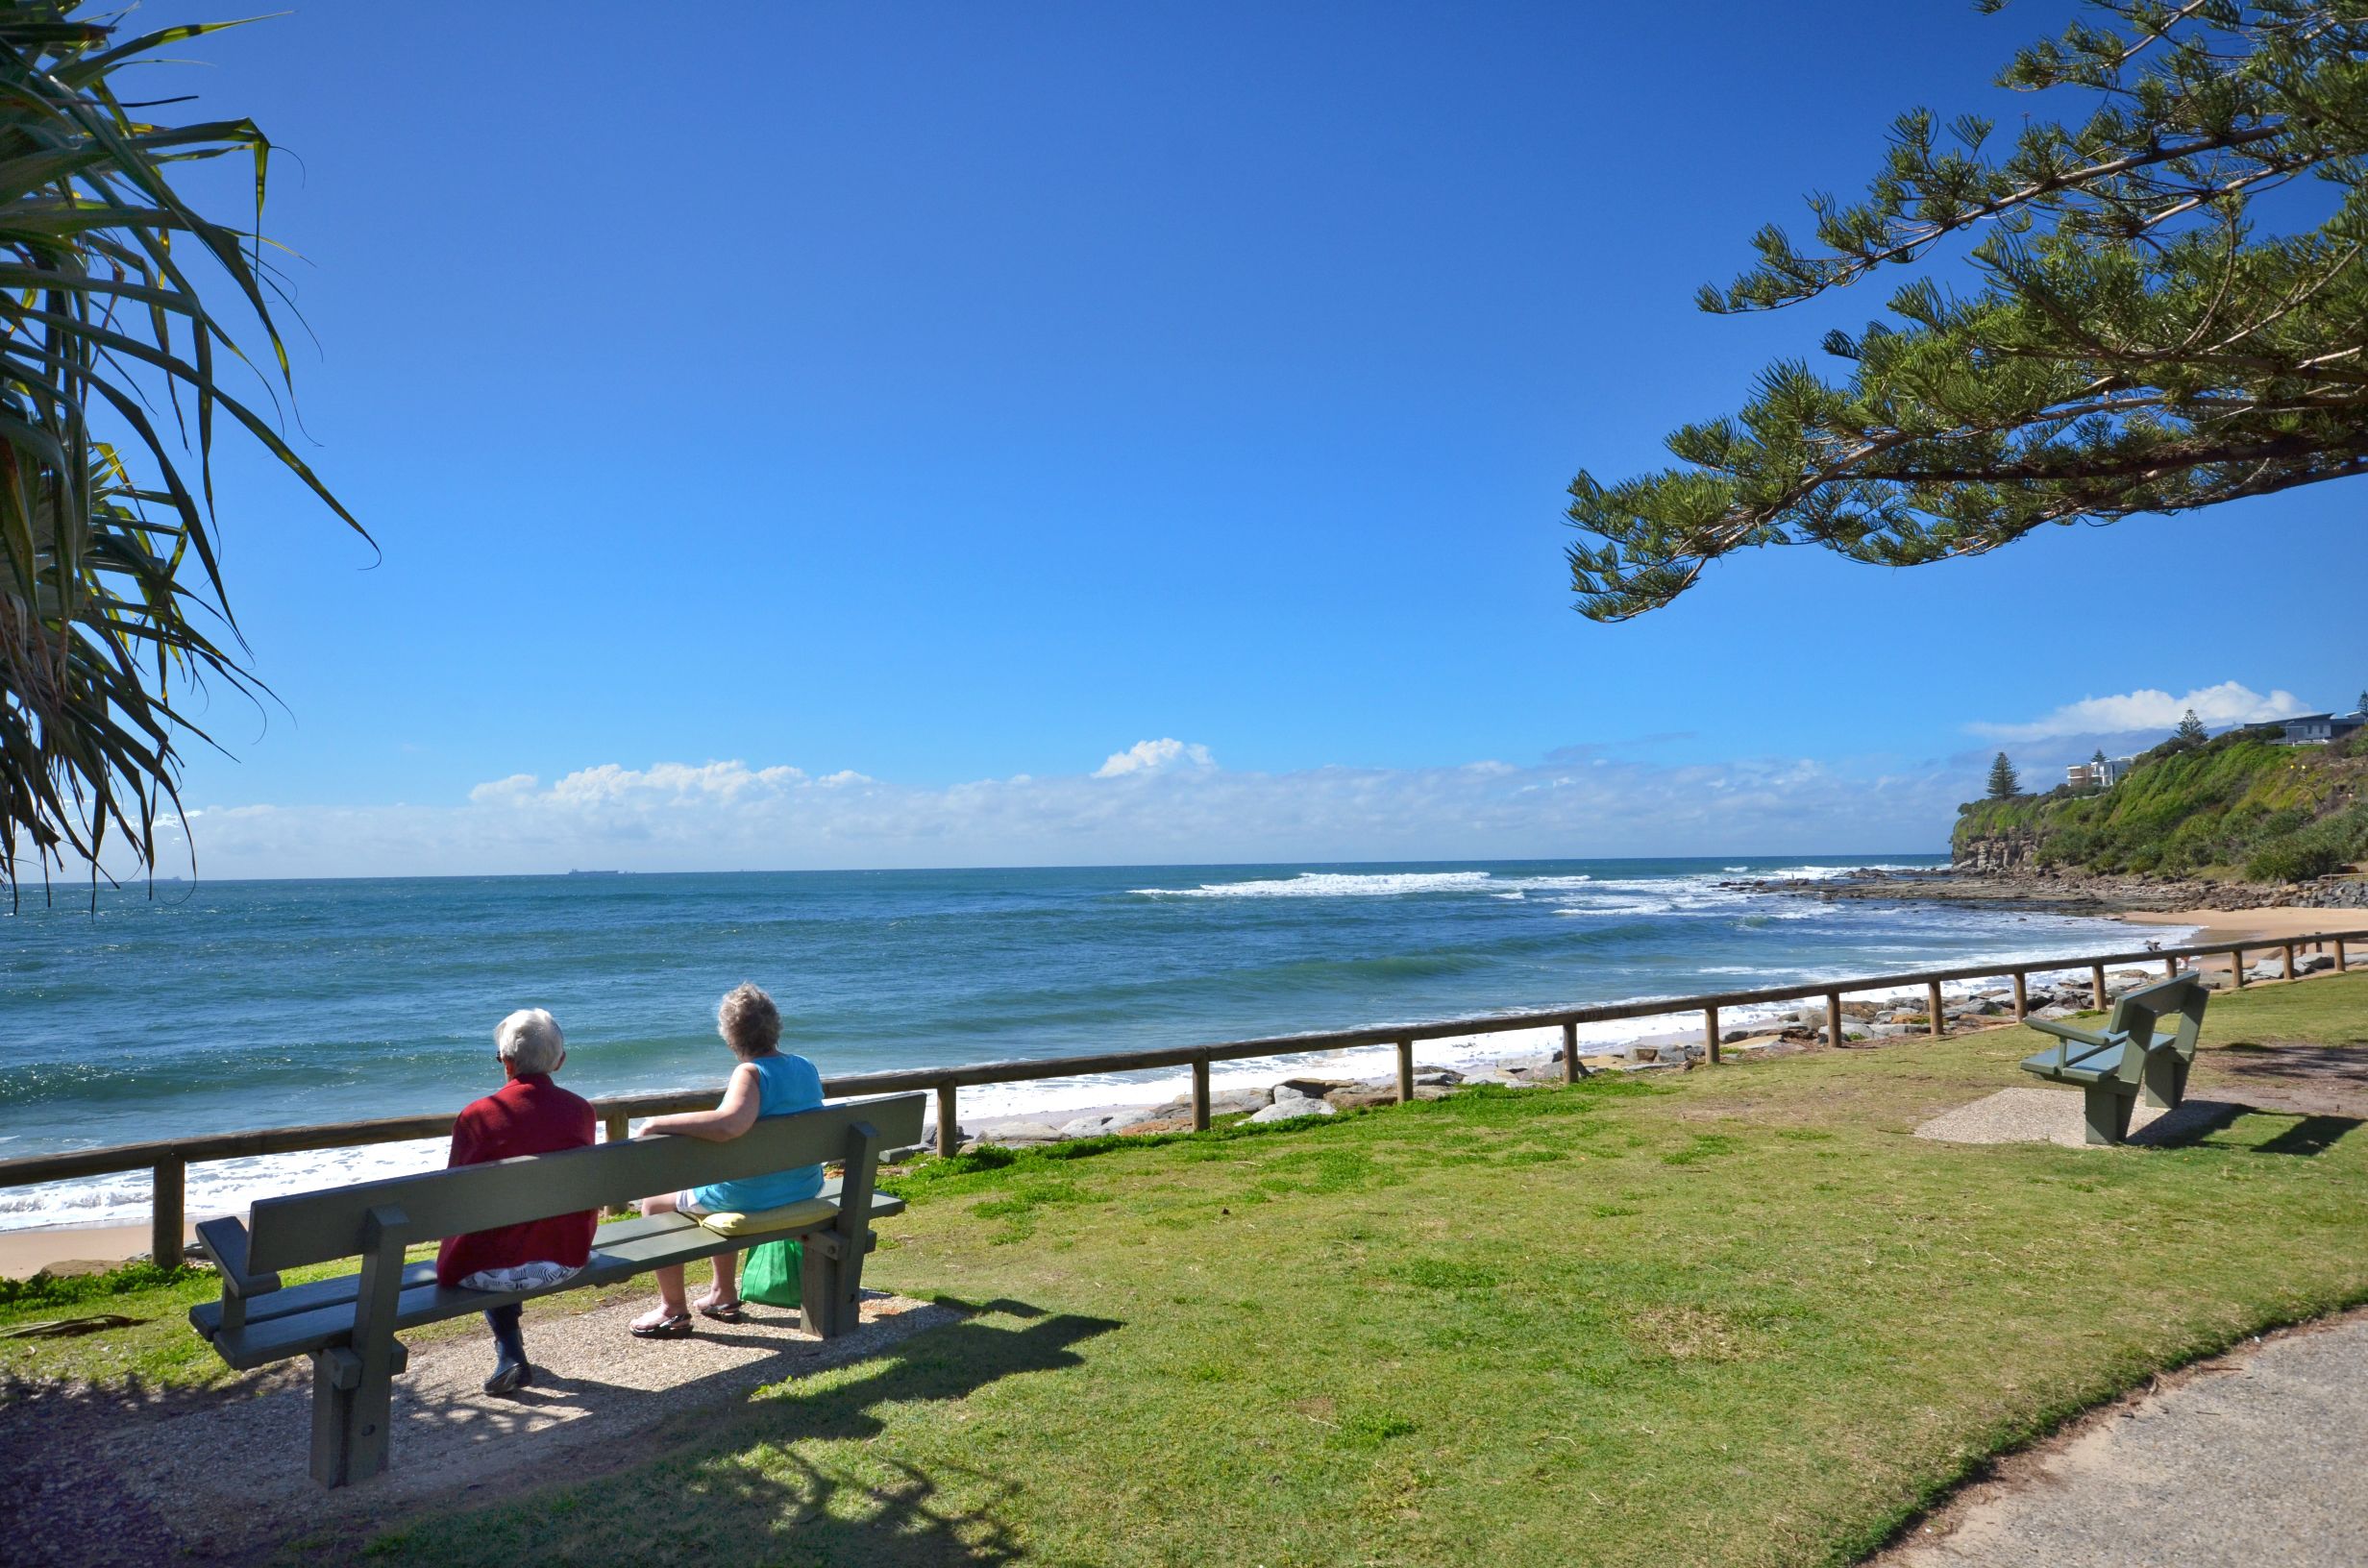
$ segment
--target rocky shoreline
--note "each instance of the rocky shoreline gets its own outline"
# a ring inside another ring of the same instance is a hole
[[[1817,898],[1822,901],[1911,899],[2024,912],[2103,917],[2141,913],[2166,914],[2204,908],[2368,908],[2368,880],[2340,875],[2283,887],[2043,870],[1952,868],[1929,870],[1853,870],[1827,880],[1738,879],[1719,884],[1727,889]]]
[[[1931,1020],[1921,994],[1903,992],[1843,999],[1841,1040],[1830,1040],[1823,1000],[1772,1005],[1767,1016],[1721,1033],[1721,1057],[1740,1061],[1831,1048],[1863,1048],[1930,1038]],[[1138,1136],[1193,1131],[1190,1101],[1174,1098],[1160,1104],[1100,1108],[1058,1121],[1028,1115],[995,1116],[956,1125],[958,1147],[966,1154],[986,1145],[1021,1149],[1108,1136]],[[1213,1118],[1240,1116],[1248,1123],[1286,1121],[1397,1103],[1394,1076],[1338,1078],[1309,1074],[1285,1078],[1269,1087],[1217,1090],[1209,1098]],[[1419,1066],[1414,1076],[1416,1099],[1434,1100],[1484,1084],[1522,1090],[1563,1083],[1562,1051],[1518,1053],[1468,1070],[1440,1066]],[[1704,1064],[1707,1052],[1699,1031],[1645,1037],[1580,1053],[1583,1073],[1685,1071]],[[2011,983],[2000,978],[1943,992],[1940,1020],[1945,1034],[2005,1026],[2015,1021]],[[2028,1017],[2060,1019],[2094,1009],[2089,976],[2084,968],[2029,975],[2025,1002]],[[2107,972],[2107,999],[2162,978],[2154,968],[2122,967]],[[2283,980],[2282,956],[2267,955],[2247,967],[2248,984]],[[2298,955],[2296,978],[2333,968],[2331,956]],[[2233,977],[2224,968],[2201,970],[2202,982],[2214,992],[2231,988]],[[2351,969],[2368,968],[2368,951],[2351,957]],[[934,1126],[925,1129],[923,1148],[935,1147]]]

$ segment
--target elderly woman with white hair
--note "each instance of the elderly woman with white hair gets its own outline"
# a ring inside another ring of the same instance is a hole
[[[593,1144],[596,1115],[590,1102],[555,1086],[551,1077],[566,1060],[564,1037],[552,1014],[540,1008],[520,1010],[504,1018],[495,1031],[496,1051],[506,1080],[502,1089],[468,1105],[456,1119],[448,1165],[454,1167],[520,1156],[551,1153]],[[598,1213],[588,1211],[448,1237],[439,1250],[435,1277],[444,1286],[496,1291],[546,1288],[575,1275],[588,1262]],[[497,1368],[482,1385],[487,1393],[509,1394],[532,1381],[523,1343],[521,1305],[513,1303],[485,1311],[497,1347]]]

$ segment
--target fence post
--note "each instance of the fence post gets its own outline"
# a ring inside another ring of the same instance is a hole
[[[2347,968],[2347,951],[2345,939],[2338,937],[2333,942],[2334,971],[2339,974]]]
[[[935,1090],[937,1116],[937,1153],[942,1157],[950,1157],[957,1151],[956,1086],[950,1082],[938,1085]]]
[[[2288,943],[2283,945],[2283,978],[2288,981],[2295,979],[2297,974],[2296,943]]]
[[[183,1262],[185,1162],[177,1157],[168,1157],[154,1165],[152,1184],[152,1262],[168,1270]]]
[[[2179,960],[2175,957],[2164,959],[2165,978],[2177,978],[2180,971]]]
[[[2026,972],[2018,969],[2011,973],[2013,992],[2014,1017],[2018,1022],[2025,1021],[2028,1012],[2027,983]]]
[[[1928,1020],[1929,1034],[1934,1038],[1940,1038],[1944,1031],[1941,990],[1939,982],[1934,981],[1927,984],[1928,1001]]]
[[[2242,989],[2246,984],[2244,948],[2240,944],[2230,950],[2232,977],[2232,989]]]
[[[1563,1077],[1566,1085],[1575,1084],[1582,1076],[1587,1076],[1587,1070],[1578,1063],[1577,1027],[1575,1020],[1563,1024]]]
[[[1397,1097],[1400,1104],[1410,1103],[1414,1098],[1414,1041],[1410,1038],[1402,1038],[1395,1042],[1396,1056]]]
[[[2094,1010],[2103,1011],[2108,1004],[2106,974],[2103,965],[2092,965],[2092,1006]]]
[[[1211,1123],[1210,1086],[1210,1063],[1204,1059],[1192,1063],[1192,1115],[1193,1127],[1196,1132],[1207,1132]]]
[[[1714,1005],[1704,1009],[1707,1062],[1713,1066],[1721,1062],[1719,1017],[1719,1009]]]
[[[1829,1048],[1841,1048],[1845,1043],[1843,1034],[1843,1018],[1840,991],[1835,991],[1827,992],[1827,1032]]]

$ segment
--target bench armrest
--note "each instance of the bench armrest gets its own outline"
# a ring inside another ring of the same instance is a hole
[[[2078,1028],[2056,1020],[2033,1017],[2024,1020],[2026,1027],[2071,1042],[2075,1042],[2100,1049],[2121,1042],[2120,1037]]]
[[[227,1217],[200,1222],[195,1229],[201,1250],[221,1275],[225,1298],[243,1298],[278,1290],[282,1286],[277,1272],[250,1273],[248,1266],[248,1231],[236,1218]]]
[[[2063,1042],[2056,1047],[2054,1066],[2060,1068],[2069,1066],[2072,1044],[2083,1045],[2092,1052],[2105,1050],[2127,1042],[2126,1036],[2110,1033],[2100,1033],[2080,1029],[2055,1020],[2030,1018],[2025,1020],[2027,1026],[2038,1032],[2056,1037]]]

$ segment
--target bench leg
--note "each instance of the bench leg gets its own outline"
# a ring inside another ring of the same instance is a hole
[[[407,1367],[407,1348],[397,1342],[391,1344],[386,1376],[378,1383],[374,1397],[366,1397],[365,1360],[350,1347],[331,1347],[311,1353],[313,1372],[309,1472],[318,1484],[331,1489],[369,1479],[384,1468],[392,1377]]]
[[[312,1352],[313,1375],[309,1471],[313,1480],[326,1489],[348,1484],[355,1393],[354,1387],[339,1385],[349,1380],[351,1374],[337,1363],[352,1354],[339,1348]]]
[[[2183,1096],[2182,1065],[2174,1055],[2165,1053],[2151,1056],[2142,1069],[2141,1097],[2146,1105],[2166,1109],[2176,1107]]]
[[[833,1238],[827,1233],[807,1237],[802,1248],[801,1285],[801,1314],[803,1327],[826,1340],[845,1334],[852,1325],[848,1321],[854,1292],[842,1286],[842,1262],[831,1255]]]
[[[2085,1140],[2090,1145],[2117,1145],[2126,1140],[2135,1103],[2134,1096],[2117,1092],[2115,1088],[2093,1084],[2084,1089]]]
[[[364,1224],[362,1262],[358,1281],[353,1344],[315,1351],[310,1471],[317,1483],[333,1488],[369,1480],[387,1467],[392,1381],[408,1360],[392,1330],[401,1288],[407,1218],[400,1209],[389,1206],[371,1209]]]
[[[875,1242],[868,1224],[880,1139],[871,1123],[857,1123],[850,1128],[846,1144],[838,1221],[831,1230],[811,1235],[804,1242],[801,1286],[802,1322],[807,1329],[826,1340],[851,1333],[860,1326],[860,1279],[865,1256]]]

